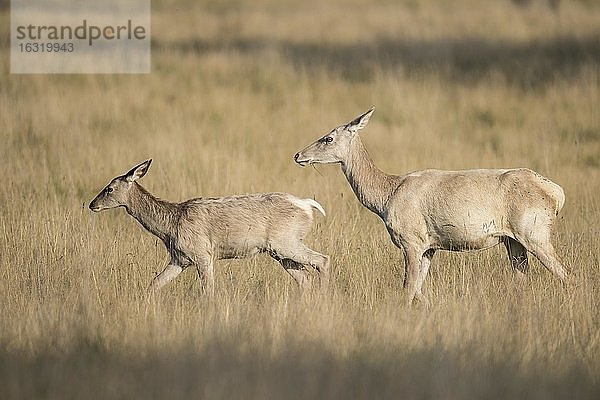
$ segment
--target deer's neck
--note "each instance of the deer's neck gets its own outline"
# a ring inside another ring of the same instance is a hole
[[[361,141],[358,135],[353,139],[348,156],[342,164],[342,169],[355,194],[362,204],[370,210],[378,215],[382,216],[387,202],[393,191],[397,186],[397,177],[383,172],[376,167]]]
[[[177,205],[156,198],[136,182],[130,191],[129,200],[126,206],[127,212],[132,216],[146,229],[153,234],[158,237],[169,247],[170,239],[175,236],[176,227],[179,216]]]

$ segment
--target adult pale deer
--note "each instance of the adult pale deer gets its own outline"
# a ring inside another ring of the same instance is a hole
[[[358,132],[365,127],[374,111],[373,107],[349,123],[338,126],[295,155],[295,161],[303,166],[315,163],[339,163],[355,194],[362,204],[382,219],[394,244],[403,250],[405,261],[405,280],[406,300],[409,305],[415,298],[427,304],[422,292],[422,286],[428,272],[433,255],[438,250],[464,251],[485,249],[502,243],[506,246],[511,264],[519,276],[528,271],[527,250],[536,256],[544,266],[563,281],[568,275],[558,259],[551,241],[551,228],[566,199],[562,188],[534,171],[525,168],[509,169],[485,169],[450,171],[429,169],[402,175],[391,175],[383,172],[375,166],[362,143]]]
[[[308,248],[303,241],[313,222],[313,208],[325,215],[325,211],[316,200],[299,198],[287,193],[268,193],[232,196],[216,198],[197,198],[178,203],[173,203],[157,199],[136,182],[145,175],[152,160],[147,160],[124,174],[113,179],[90,203],[89,208],[95,212],[121,206],[147,230],[162,240],[170,256],[170,261],[164,270],[154,278],[149,289],[154,292],[176,277],[187,267],[195,266],[207,293],[212,294],[214,290],[213,262],[220,259],[243,258],[263,252],[276,259],[303,289],[310,284],[308,265],[318,270],[322,284],[327,284],[329,257]]]

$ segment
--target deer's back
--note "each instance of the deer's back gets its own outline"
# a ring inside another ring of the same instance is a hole
[[[267,193],[214,198],[203,198],[193,199],[181,204],[182,209],[179,230],[179,240],[191,247],[198,245],[211,251],[216,258],[228,258],[245,257],[263,251],[267,251],[274,241],[280,240],[287,235],[305,234],[310,227],[311,217],[303,210],[294,205],[291,200],[293,196],[283,193]]]
[[[415,236],[419,240],[436,243],[439,247],[454,249],[483,248],[496,244],[499,237],[510,234],[512,220],[517,220],[533,208],[542,210],[546,209],[554,211],[560,202],[559,186],[531,170],[521,169],[485,169],[452,171],[438,170],[430,170],[418,171],[401,177],[401,183],[389,202],[387,222],[394,230]]]

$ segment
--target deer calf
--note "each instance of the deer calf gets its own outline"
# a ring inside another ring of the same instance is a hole
[[[196,268],[206,291],[212,295],[214,291],[214,281],[213,264],[215,260],[250,257],[258,253],[266,253],[279,262],[303,289],[310,285],[308,265],[319,271],[321,284],[326,286],[328,278],[329,257],[310,249],[303,242],[313,222],[313,208],[326,215],[321,205],[312,199],[302,199],[286,193],[268,193],[232,196],[217,198],[197,198],[178,203],[172,203],[156,198],[136,182],[147,173],[151,159],[136,166],[125,174],[114,178],[94,199],[88,206],[94,212],[121,206],[147,230],[162,240],[170,256],[170,261],[164,270],[154,278],[149,288],[153,293],[176,277],[185,269],[191,266]]]
[[[415,298],[427,303],[420,289],[427,275],[432,257],[437,250],[463,251],[484,249],[501,243],[505,245],[512,265],[519,276],[528,270],[527,251],[536,256],[544,266],[563,281],[568,275],[557,256],[551,241],[551,228],[565,201],[565,196],[561,187],[537,173],[526,168],[504,169],[483,169],[450,171],[429,169],[401,175],[386,174],[377,168],[366,151],[358,132],[366,126],[375,109],[371,109],[350,122],[337,127],[295,155],[294,160],[302,166],[317,163],[339,163],[349,183],[360,202],[382,219],[394,244],[404,251],[405,273],[404,285],[407,290],[407,304]]]

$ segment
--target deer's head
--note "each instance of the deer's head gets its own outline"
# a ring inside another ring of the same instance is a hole
[[[295,154],[294,160],[302,166],[318,163],[324,164],[344,162],[351,147],[352,141],[359,131],[365,127],[374,111],[374,108],[371,109],[357,117],[350,122],[339,126],[335,128],[302,150]]]
[[[148,170],[152,159],[149,159],[136,166],[125,174],[112,179],[108,185],[95,197],[89,205],[89,208],[94,212],[126,205],[129,198],[129,192],[135,181],[144,176]]]

